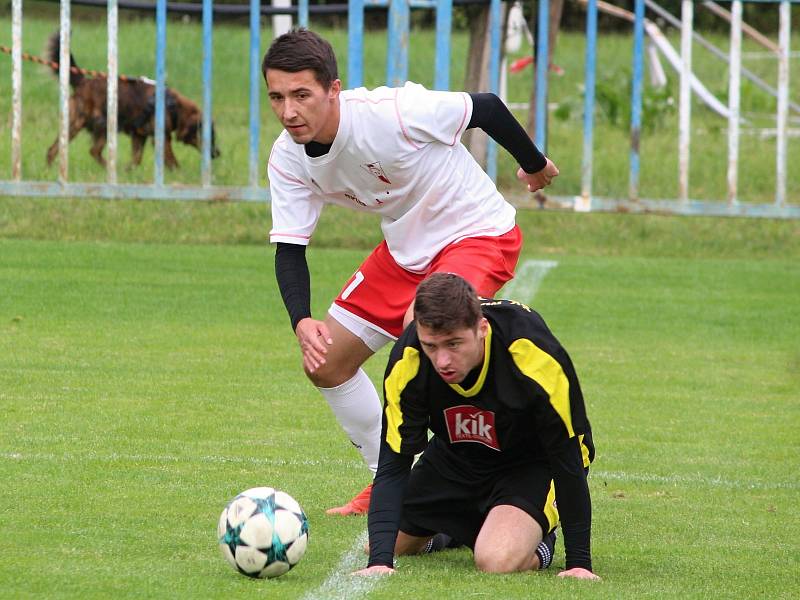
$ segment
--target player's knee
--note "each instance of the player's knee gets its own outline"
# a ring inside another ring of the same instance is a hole
[[[499,547],[494,549],[490,552],[487,551],[475,552],[474,558],[476,567],[480,571],[488,573],[509,573],[519,571],[525,567],[521,563],[520,557],[511,552],[508,548]]]
[[[304,365],[304,371],[309,380],[317,387],[326,388],[334,388],[352,379],[358,370],[349,369],[333,363],[329,361],[319,367],[312,372]]]

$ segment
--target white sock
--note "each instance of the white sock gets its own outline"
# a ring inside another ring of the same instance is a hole
[[[366,464],[374,474],[377,469],[381,433],[382,413],[382,406],[375,387],[365,372],[359,368],[355,376],[339,386],[332,388],[318,388],[335,414],[337,420],[354,445],[358,448]]]

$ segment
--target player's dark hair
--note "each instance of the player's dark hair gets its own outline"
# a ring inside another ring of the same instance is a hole
[[[316,81],[328,90],[334,80],[338,78],[338,67],[334,51],[330,43],[317,34],[305,28],[296,28],[280,36],[274,40],[266,53],[262,62],[262,74],[266,80],[267,69],[273,69],[293,73],[308,70],[313,71]]]
[[[449,333],[459,329],[466,328],[475,329],[482,315],[480,301],[476,292],[469,282],[454,273],[434,273],[423,281],[417,288],[414,309],[414,316],[417,323],[425,327],[441,333]]]

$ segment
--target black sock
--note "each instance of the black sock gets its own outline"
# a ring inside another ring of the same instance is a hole
[[[540,561],[540,565],[539,569],[542,570],[546,569],[551,565],[553,557],[556,538],[556,533],[554,529],[553,531],[545,536],[536,549],[536,553]]]
[[[436,552],[448,547],[453,547],[449,545],[453,542],[451,537],[443,533],[437,533],[428,541],[421,553],[429,553]]]

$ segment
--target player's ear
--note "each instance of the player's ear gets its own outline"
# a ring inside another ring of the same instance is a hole
[[[484,317],[481,317],[478,324],[478,333],[481,338],[485,338],[488,334],[489,326],[488,320]]]
[[[336,79],[332,82],[328,92],[329,98],[332,99],[337,98],[341,90],[341,79]]]

